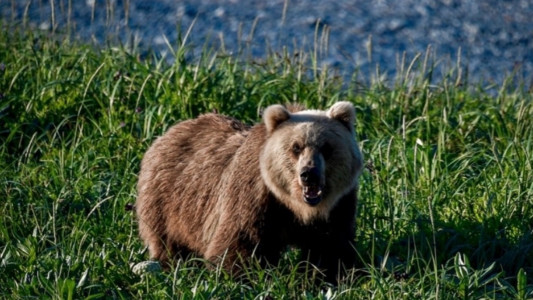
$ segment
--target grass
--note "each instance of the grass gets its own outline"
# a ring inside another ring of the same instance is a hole
[[[389,299],[532,299],[533,293],[533,94],[509,79],[497,89],[468,83],[454,67],[437,82],[433,81],[431,57],[420,56],[402,68],[397,77],[388,80],[378,74],[371,81],[357,74],[347,83],[319,63],[311,52],[273,54],[260,61],[231,56],[206,49],[200,58],[190,59],[187,46],[171,46],[176,61],[170,65],[165,59],[110,47],[98,49],[82,44],[59,40],[45,33],[1,29],[0,41],[0,298],[144,298],[349,299],[366,298]],[[324,108],[341,99],[353,102],[357,108],[356,131],[368,165],[361,180],[356,242],[363,266],[361,271],[343,280],[337,287],[313,284],[314,280],[300,273],[292,251],[278,268],[251,267],[241,278],[232,278],[220,270],[207,270],[194,259],[179,261],[170,272],[135,274],[130,267],[148,258],[138,237],[135,215],[124,208],[135,201],[135,186],[141,157],[152,141],[174,123],[213,110],[251,122],[258,122],[260,109],[272,103],[299,102],[313,108]]]

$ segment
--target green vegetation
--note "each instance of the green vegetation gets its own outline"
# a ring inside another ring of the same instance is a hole
[[[0,39],[0,298],[142,298],[351,299],[366,298],[389,299],[532,299],[533,295],[533,96],[522,87],[514,88],[509,80],[492,93],[484,86],[467,84],[455,68],[434,83],[430,58],[417,57],[393,79],[369,79],[356,75],[348,84],[320,64],[311,50],[307,52],[273,54],[259,62],[206,50],[201,58],[189,59],[186,46],[172,46],[175,62],[118,48],[97,49],[33,32],[1,29]],[[179,262],[168,272],[134,274],[132,266],[148,258],[138,237],[134,213],[124,208],[135,201],[135,187],[140,161],[149,144],[174,123],[213,110],[251,122],[258,122],[260,109],[271,103],[298,102],[321,109],[340,99],[351,101],[357,105],[357,134],[368,165],[361,179],[357,240],[363,268],[334,287],[313,284],[314,280],[300,273],[292,251],[278,269],[249,268],[241,278],[232,278],[220,270],[209,270],[193,259]]]

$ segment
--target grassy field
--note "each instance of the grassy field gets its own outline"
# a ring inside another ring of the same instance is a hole
[[[312,49],[298,53],[274,53],[265,59],[252,61],[206,50],[200,58],[191,60],[186,46],[172,46],[176,63],[110,46],[102,49],[57,39],[50,35],[3,29],[0,34],[0,298],[134,298],[359,299],[533,299],[533,93],[509,80],[496,87],[469,83],[453,68],[438,81],[432,79],[432,60],[423,55],[406,64],[395,78],[360,74],[345,82],[319,63]],[[239,278],[232,278],[220,270],[208,270],[195,260],[179,261],[170,272],[134,274],[132,266],[147,259],[147,254],[138,237],[135,215],[125,207],[135,201],[135,187],[141,157],[152,141],[174,123],[214,110],[251,122],[258,122],[260,109],[272,103],[298,102],[314,108],[324,108],[341,99],[353,102],[357,108],[356,132],[368,164],[361,180],[356,242],[363,268],[336,286],[314,285],[312,279],[298,272],[297,252],[291,251],[277,269],[250,268]]]

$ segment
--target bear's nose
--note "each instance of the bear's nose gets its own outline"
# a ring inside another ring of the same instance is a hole
[[[302,183],[306,184],[307,185],[318,185],[320,180],[320,174],[318,168],[314,167],[312,168],[305,169],[301,172],[300,176]]]

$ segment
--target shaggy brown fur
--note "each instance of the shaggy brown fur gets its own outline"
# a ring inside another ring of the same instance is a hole
[[[175,125],[164,135],[156,140],[147,152],[142,162],[138,185],[138,198],[136,204],[140,235],[148,247],[151,258],[166,262],[172,256],[193,253],[216,263],[223,257],[224,267],[235,271],[237,258],[255,255],[270,263],[276,264],[282,251],[291,245],[300,247],[312,262],[325,270],[330,280],[334,280],[339,270],[339,262],[349,267],[354,264],[355,254],[353,247],[358,179],[362,165],[362,156],[355,140],[353,126],[355,115],[353,106],[347,102],[339,102],[327,111],[310,110],[295,112],[278,105],[270,106],[265,110],[262,123],[250,128],[231,118],[215,114],[208,114]]]

